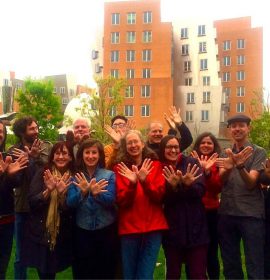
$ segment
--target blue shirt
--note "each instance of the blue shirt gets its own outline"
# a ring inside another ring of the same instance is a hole
[[[88,230],[92,230],[101,229],[115,222],[117,217],[115,202],[116,195],[115,182],[115,175],[112,171],[100,168],[97,167],[96,171],[91,178],[88,174],[84,174],[89,183],[92,178],[96,178],[97,182],[103,179],[107,180],[108,184],[106,188],[107,192],[101,193],[94,197],[90,192],[86,197],[83,197],[80,189],[73,183],[69,187],[67,195],[67,204],[68,206],[76,208],[76,222],[77,226],[83,229]],[[75,181],[75,178],[72,179]]]

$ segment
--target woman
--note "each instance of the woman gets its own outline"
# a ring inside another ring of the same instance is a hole
[[[55,279],[56,273],[65,269],[71,265],[72,255],[72,211],[66,205],[65,201],[67,188],[69,184],[71,176],[74,172],[73,163],[74,160],[72,147],[66,142],[62,141],[53,145],[48,160],[47,166],[37,171],[31,183],[28,197],[30,208],[30,214],[27,223],[23,245],[24,249],[23,252],[22,261],[25,266],[33,267],[37,268],[40,279]]]
[[[198,136],[194,144],[194,149],[191,155],[198,160],[203,170],[205,177],[205,182],[206,190],[205,194],[202,199],[206,210],[206,212],[210,242],[208,247],[207,264],[207,273],[209,279],[219,279],[220,273],[219,261],[218,256],[218,234],[217,229],[218,217],[219,197],[220,191],[221,193],[222,184],[220,179],[218,167],[216,165],[216,160],[220,153],[221,149],[219,144],[216,138],[212,133],[208,132],[204,132]]]
[[[155,153],[145,146],[141,133],[135,130],[129,130],[122,140],[118,158],[119,164],[114,167],[116,174],[117,196],[117,203],[119,207],[119,232],[121,241],[123,272],[125,279],[153,279],[154,270],[161,243],[162,235],[163,231],[168,228],[166,220],[163,212],[162,203],[165,191],[165,181],[162,175],[162,167]]]
[[[164,210],[169,226],[169,231],[164,235],[163,244],[167,267],[166,279],[178,279],[181,275],[181,267],[182,263],[186,262],[189,268],[189,273],[190,279],[206,279],[206,262],[208,238],[207,226],[204,206],[202,202],[202,197],[204,194],[204,182],[201,170],[197,161],[191,157],[187,157],[180,153],[180,142],[174,135],[167,135],[161,140],[160,147],[160,159],[164,165],[163,173],[167,182],[166,187],[166,193],[164,203]]]
[[[71,207],[76,208],[76,220],[74,252],[74,263],[73,270],[75,279],[111,279],[114,277],[116,260],[115,255],[117,240],[116,211],[115,202],[115,174],[111,171],[104,169],[105,163],[105,158],[103,145],[97,140],[91,139],[87,139],[80,144],[76,158],[76,163],[78,171],[75,176],[73,183],[69,187],[67,199],[67,204]]]

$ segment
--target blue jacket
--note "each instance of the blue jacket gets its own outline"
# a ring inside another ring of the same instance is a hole
[[[92,178],[88,174],[84,173],[89,183],[93,177],[98,181],[104,179],[108,181],[108,185],[106,188],[107,192],[101,193],[94,198],[90,192],[86,197],[82,197],[81,190],[73,183],[69,187],[67,197],[67,204],[68,206],[76,208],[76,222],[77,226],[83,229],[88,230],[92,230],[101,229],[105,227],[110,225],[116,221],[116,216],[117,216],[115,204],[116,193],[115,186],[115,176],[114,172],[104,169],[97,167],[97,168]],[[73,177],[73,181],[76,179]]]

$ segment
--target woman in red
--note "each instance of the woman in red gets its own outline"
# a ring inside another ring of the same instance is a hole
[[[119,207],[119,232],[121,240],[123,271],[125,279],[153,279],[154,270],[161,243],[162,235],[162,231],[168,228],[163,211],[162,202],[165,191],[165,180],[162,174],[162,167],[155,153],[145,146],[141,133],[136,130],[129,130],[122,141],[118,159],[119,164],[114,167],[116,175],[116,191],[117,203]]]
[[[219,279],[220,272],[218,256],[218,243],[217,222],[218,218],[219,196],[222,186],[221,181],[219,175],[218,169],[215,162],[221,151],[220,146],[216,138],[212,133],[208,132],[204,132],[198,136],[194,144],[193,152],[191,153],[194,158],[198,159],[203,169],[205,177],[205,182],[206,190],[205,194],[202,199],[206,210],[207,219],[210,242],[208,247],[207,266],[207,271],[209,279]]]

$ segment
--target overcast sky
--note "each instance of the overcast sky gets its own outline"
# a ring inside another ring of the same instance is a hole
[[[45,75],[68,74],[74,74],[77,78],[78,83],[92,85],[91,59],[91,46],[94,41],[97,28],[103,24],[103,6],[104,0],[0,0],[0,70],[14,70],[18,78],[29,76],[38,78]],[[270,91],[270,29],[269,10],[266,6],[267,0],[250,1],[244,0],[202,0],[161,0],[162,18],[167,21],[171,21],[177,17],[210,19],[214,20],[246,16],[251,16],[253,27],[262,26],[264,31],[264,87]]]

